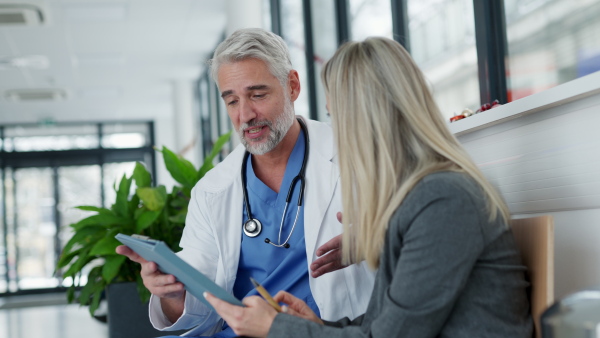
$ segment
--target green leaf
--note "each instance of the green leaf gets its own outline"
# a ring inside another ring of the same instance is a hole
[[[63,254],[69,253],[75,244],[79,244],[83,247],[89,245],[99,238],[105,235],[106,231],[106,227],[91,225],[86,227],[82,228],[74,233],[74,234],[65,245],[63,249]]]
[[[186,195],[185,194],[180,187],[173,187],[173,191],[170,196],[171,196],[171,198],[169,202],[169,206],[170,206],[177,209],[186,208],[190,202],[190,197]]]
[[[136,233],[140,233],[154,223],[162,211],[158,210],[160,211],[146,211],[142,213],[136,221]]]
[[[182,196],[183,196],[189,199],[191,195],[191,191],[193,187],[189,188],[187,187],[183,187],[181,190],[181,192]]]
[[[76,274],[80,272],[82,268],[90,262],[97,258],[92,256],[88,255],[89,251],[90,250],[83,250],[79,255],[77,259],[71,264],[67,270],[63,275],[63,278],[70,277],[74,277],[75,275]]]
[[[119,187],[117,191],[115,204],[113,205],[113,209],[117,215],[124,217],[129,217],[129,209],[128,200],[131,184],[132,179],[125,176],[124,174],[120,182]]]
[[[103,227],[119,225],[126,225],[131,224],[131,220],[127,218],[117,216],[113,214],[99,214],[97,215],[93,215],[81,220],[77,223],[71,225],[75,232],[78,232],[82,230],[82,228],[90,226],[103,226]]]
[[[95,311],[99,308],[99,304],[101,299],[102,291],[105,287],[105,286],[99,291],[94,290],[93,298],[90,304],[89,311],[92,317],[93,315],[94,317]]]
[[[214,144],[210,154],[205,158],[202,167],[198,170],[197,180],[201,179],[209,170],[213,168],[213,160],[219,153],[223,147],[229,140],[233,131],[229,131],[229,132],[220,136]]]
[[[72,303],[74,301],[75,295],[75,288],[73,284],[72,286],[67,289],[67,299],[68,303]]]
[[[186,214],[187,213],[179,213],[179,214],[172,216],[169,217],[169,220],[174,223],[183,224],[185,224]]]
[[[173,186],[171,194],[173,196],[182,196],[182,192],[183,188],[180,186],[177,185]]]
[[[170,202],[169,203],[170,206],[176,208],[187,208],[188,205],[190,200],[182,195],[174,195]]]
[[[151,186],[152,181],[151,176],[147,169],[140,163],[138,162],[137,161],[132,176],[134,180],[137,187],[147,187]]]
[[[78,298],[81,305],[90,305],[89,310],[92,317],[97,308],[98,308],[101,295],[104,290],[106,283],[102,278],[101,274],[102,268],[101,266],[97,266],[92,269],[88,275],[88,280],[86,284],[82,289],[80,294]]]
[[[86,211],[92,211],[97,212],[101,214],[110,214],[114,215],[113,211],[110,210],[105,208],[92,206],[78,206],[74,208]]]
[[[105,259],[105,263],[102,268],[102,276],[104,280],[110,283],[117,275],[119,271],[121,266],[125,261],[126,257],[122,255],[116,255],[112,256],[107,256]]]
[[[167,169],[170,173],[174,180],[180,183],[186,187],[192,188],[198,181],[197,174],[196,170],[192,164],[192,163],[186,160],[180,156],[174,153],[167,148],[163,146],[162,151],[163,156],[165,165]]]
[[[134,219],[138,219],[142,213],[146,212],[148,210],[145,208],[136,208],[134,212]]]
[[[180,198],[176,198],[172,200],[171,199],[170,206],[177,209],[187,208],[188,204],[189,206],[189,201],[188,199]]]
[[[138,197],[135,193],[134,191],[134,193],[131,197],[130,204],[131,210],[136,209],[139,207],[140,203],[139,195]]]
[[[89,271],[87,283],[83,286],[78,297],[79,302],[83,305],[88,305],[90,301],[91,295],[93,294],[94,290],[98,288],[99,281],[102,281],[97,278],[101,276],[101,272],[102,266],[96,266]]]
[[[81,249],[70,252],[68,253],[64,252],[62,253],[57,264],[55,272],[69,264],[73,259],[73,258],[81,253],[82,249]]]
[[[118,255],[115,251],[117,246],[121,245],[121,242],[114,238],[114,235],[110,234],[98,241],[90,251],[90,255]]]
[[[165,205],[167,199],[167,195],[166,188],[162,185],[155,188],[151,188],[147,187],[141,188],[136,189],[136,193],[146,208],[153,211],[159,211],[163,209]]]

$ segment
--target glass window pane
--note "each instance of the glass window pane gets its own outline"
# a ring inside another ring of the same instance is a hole
[[[105,201],[104,206],[108,208],[116,201],[116,192],[115,187],[117,188],[124,174],[129,178],[132,174],[135,167],[135,162],[122,162],[120,163],[110,163],[103,166],[104,170],[104,174],[103,181],[105,196]],[[132,182],[130,193],[135,190],[135,182]]]
[[[298,71],[301,83],[301,88],[300,95],[294,104],[295,111],[297,115],[301,115],[305,117],[309,117],[308,81],[306,68],[305,45],[302,1],[292,0],[281,0],[281,8],[282,36],[286,42],[290,51],[291,60],[293,69]]]
[[[102,132],[102,146],[105,148],[136,148],[150,145],[149,130],[148,124],[144,123],[135,124],[104,124]]]
[[[199,103],[200,111],[201,126],[202,144],[202,159],[209,154],[211,149],[212,139],[210,121],[210,106],[211,100],[209,88],[211,84],[208,73],[206,75],[201,77],[198,84],[198,88],[200,99],[200,105]]]
[[[563,0],[505,0],[505,6],[508,46],[508,70],[509,102],[541,91],[600,70],[600,0],[581,0],[577,1]]]
[[[349,0],[351,35],[351,39],[355,41],[360,41],[370,36],[381,36],[393,38],[393,30],[391,4],[391,0]]]
[[[479,105],[479,86],[475,40],[473,0],[408,0],[410,47],[412,56],[425,75],[430,85],[437,103],[444,117],[448,119],[455,114],[459,114],[466,108],[476,109]]]
[[[5,137],[7,138],[3,139],[3,150],[9,152],[13,151],[14,149],[13,145],[13,141],[11,138]]]
[[[58,281],[53,275],[56,260],[55,245],[56,226],[54,213],[55,205],[52,168],[29,168],[15,170],[15,180],[17,184],[16,194],[17,254],[17,272],[19,289],[34,289],[58,286]]]
[[[100,206],[100,185],[100,166],[96,165],[91,165],[87,166],[82,166],[62,167],[58,169],[59,181],[58,180],[60,201],[58,205],[58,209],[60,213],[60,222],[61,230],[91,214],[91,212],[75,209],[76,206]]]
[[[23,152],[40,151],[34,158],[23,161],[13,156],[6,159],[3,180],[5,195],[0,197],[0,205],[4,204],[6,210],[0,209],[0,293],[15,292],[24,289],[52,288],[59,286],[59,280],[53,275],[59,249],[72,236],[68,225],[85,217],[86,213],[72,208],[76,205],[101,205],[101,173],[98,156],[92,155],[88,156],[59,151],[65,150],[99,148],[99,124],[67,124],[44,125],[31,124],[2,126],[3,134],[2,146],[9,152]],[[128,151],[115,151],[109,148],[132,148],[150,146],[150,124],[142,122],[126,123],[102,123],[104,135],[102,160],[106,163],[104,187],[106,193],[105,206],[110,206],[115,200],[114,184],[125,174],[131,176],[136,160],[151,163],[154,152],[145,148]],[[55,169],[48,167],[50,163],[57,166],[55,178]],[[73,281],[65,281],[64,285],[68,285]]]
[[[337,47],[336,23],[334,2],[330,1],[324,1],[312,0],[311,5],[312,15],[314,52],[316,88],[317,96],[317,119],[323,121],[329,121],[329,117],[327,117],[326,102],[325,94],[320,75],[324,62],[333,56]]]
[[[97,127],[95,125],[51,126],[46,126],[30,125],[28,126],[5,127],[5,135],[6,141],[4,145],[6,151],[15,151],[19,152],[36,151],[52,151],[76,149],[90,149],[98,147]]]
[[[94,214],[93,212],[79,210],[74,207],[83,205],[90,206],[101,206],[100,188],[101,184],[100,179],[100,166],[96,165],[84,166],[63,167],[58,169],[58,173],[59,177],[58,181],[59,197],[58,211],[60,215],[60,228],[59,233],[60,247],[62,248],[73,235],[72,229],[69,225],[75,223],[88,216]],[[73,283],[70,277],[68,281],[63,282],[63,286],[69,286]],[[87,276],[92,267],[87,267],[82,274]]]
[[[58,205],[58,210],[60,214],[60,232],[61,246],[67,242],[71,236],[71,229],[69,225],[75,223],[94,213],[77,209],[76,206],[101,206],[100,181],[100,166],[96,165],[84,166],[62,167],[58,169],[59,180],[58,183],[60,201]]]
[[[220,105],[222,100],[218,88],[215,83],[209,86],[209,94],[211,99],[210,112],[210,120],[211,126],[210,124],[212,138],[211,143],[212,148],[212,143],[216,141],[218,137],[219,133],[219,126],[220,122],[219,117],[221,107]]]
[[[209,90],[210,82],[208,74],[205,76],[201,77],[198,83],[198,90],[200,98],[199,106],[200,110],[200,114],[201,118],[207,118],[210,114],[210,103]]]
[[[6,270],[8,277],[8,285],[6,285],[7,290],[11,292],[17,291],[17,282],[16,263],[17,259],[16,240],[15,209],[15,186],[14,173],[11,168],[6,168],[4,172],[4,184],[6,195],[5,194],[6,208],[5,212],[6,234],[6,262],[7,260]]]
[[[0,293],[4,293],[8,291],[7,276],[8,278],[8,264],[6,252],[7,252],[7,248],[5,244],[5,241],[7,234],[5,230],[6,226],[5,222],[4,213],[5,211],[3,206],[4,204],[4,200],[2,192],[2,188],[0,186]],[[0,184],[4,185],[4,173],[2,169],[0,169]]]

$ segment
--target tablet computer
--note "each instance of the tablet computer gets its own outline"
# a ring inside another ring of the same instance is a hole
[[[119,241],[130,248],[145,259],[156,263],[159,269],[164,273],[174,275],[178,281],[182,283],[187,291],[211,308],[213,307],[205,300],[203,294],[205,291],[229,303],[240,306],[244,306],[242,302],[215,283],[175,254],[164,242],[143,236],[135,235],[131,236],[119,233],[114,237]]]

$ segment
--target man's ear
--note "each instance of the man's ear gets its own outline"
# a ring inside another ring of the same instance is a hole
[[[290,96],[291,101],[294,102],[298,97],[300,93],[301,87],[299,76],[297,71],[295,70],[291,70],[288,76],[288,85],[287,89]]]

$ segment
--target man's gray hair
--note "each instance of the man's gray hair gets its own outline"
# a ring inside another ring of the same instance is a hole
[[[218,85],[218,70],[222,64],[231,63],[241,61],[248,59],[258,59],[264,61],[271,72],[285,88],[289,73],[292,69],[289,52],[287,46],[281,37],[273,33],[257,28],[238,29],[233,33],[218,46],[215,51],[212,59],[208,61],[211,68],[211,75]]]

